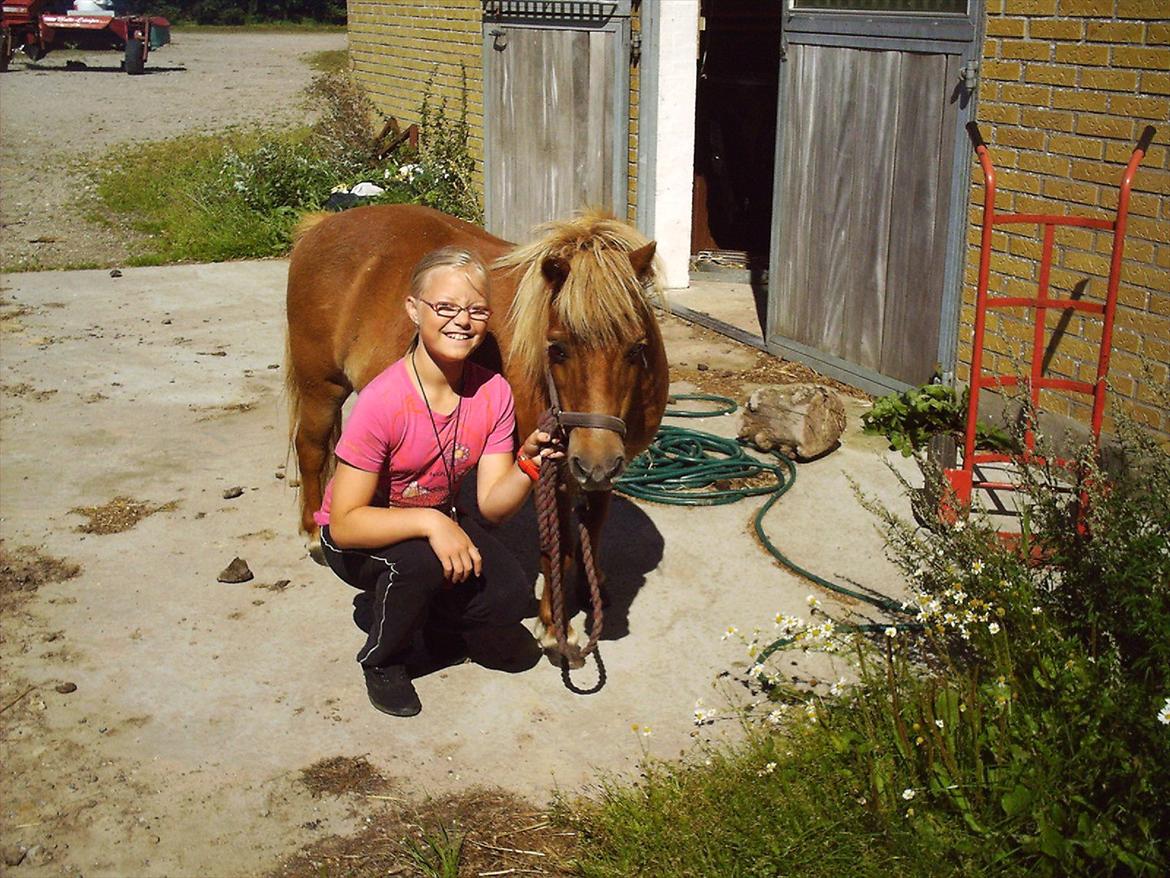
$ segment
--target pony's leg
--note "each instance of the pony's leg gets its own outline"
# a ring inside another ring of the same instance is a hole
[[[327,462],[332,451],[330,445],[340,427],[342,406],[350,391],[349,387],[330,382],[319,382],[301,391],[299,414],[294,441],[301,481],[300,494],[301,531],[308,536],[308,549],[310,556],[319,563],[324,563],[324,557],[321,553],[319,531],[313,516],[322,503],[326,479]]]

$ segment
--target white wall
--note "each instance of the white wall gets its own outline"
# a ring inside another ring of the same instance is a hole
[[[670,289],[687,288],[689,280],[696,101],[696,61],[700,0],[649,0],[658,4],[659,37],[656,49],[658,71],[656,137],[652,146],[655,169],[653,194],[654,204],[651,234],[658,244],[657,251],[664,264],[666,285]]]

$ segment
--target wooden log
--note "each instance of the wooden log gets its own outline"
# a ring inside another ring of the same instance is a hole
[[[817,457],[835,448],[846,425],[845,407],[835,392],[821,385],[811,384],[766,385],[752,393],[743,417],[739,438],[752,442],[764,450],[776,449],[805,460]]]

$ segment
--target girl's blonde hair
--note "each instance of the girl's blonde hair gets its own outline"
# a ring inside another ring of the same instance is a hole
[[[490,285],[488,269],[479,257],[467,249],[451,246],[447,246],[429,252],[417,263],[411,275],[409,293],[413,297],[419,297],[425,287],[427,278],[433,271],[443,268],[451,268],[463,270],[485,297],[489,297]]]

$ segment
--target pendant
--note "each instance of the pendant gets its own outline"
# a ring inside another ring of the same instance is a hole
[[[450,507],[449,514],[450,517],[454,522],[458,523],[458,517],[456,508],[454,504]]]

